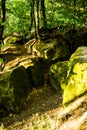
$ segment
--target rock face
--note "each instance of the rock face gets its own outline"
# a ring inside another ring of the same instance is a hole
[[[33,61],[33,65],[28,67],[26,70],[27,70],[29,76],[32,86],[36,88],[41,87],[45,86],[44,85],[44,79],[43,75],[42,66],[41,59],[39,58],[34,58]]]
[[[63,90],[63,105],[65,105],[69,103],[75,99],[76,97],[80,96],[86,92],[87,90],[87,47],[81,46],[83,47],[79,47],[75,52],[75,53],[72,54],[69,61],[68,62],[64,61],[66,62],[59,62],[51,66],[50,71],[50,75],[56,86],[57,87],[61,87]]]
[[[35,43],[34,44],[34,41],[32,45],[30,42],[25,44],[25,46],[27,46],[29,52],[33,54],[35,54],[40,57],[44,58],[50,61],[55,61],[56,59],[60,60],[61,59],[65,60],[63,59],[67,58],[67,60],[70,55],[70,53],[68,45],[64,40],[61,34],[60,36],[59,34],[58,38],[56,38],[45,40],[40,40]]]
[[[7,110],[11,110],[15,112],[19,112],[19,111],[21,108],[28,94],[31,89],[31,84],[27,73],[25,68],[22,66],[18,67],[17,69],[15,69],[11,72],[6,73],[2,75],[0,75],[0,106],[6,108]]]
[[[72,101],[73,100],[77,97],[81,95],[87,91],[87,47],[79,47],[76,51],[70,58],[68,65],[67,78],[66,87],[65,85],[63,96],[63,104],[67,104],[67,103]]]
[[[62,85],[66,83],[67,67],[68,69],[67,65],[68,67],[68,61],[63,61],[65,62],[58,62],[54,64],[50,67],[50,71],[49,74],[51,83],[54,88],[58,90],[61,90],[61,88],[64,89],[64,85]]]

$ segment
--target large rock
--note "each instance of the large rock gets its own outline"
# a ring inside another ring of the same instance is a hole
[[[65,62],[58,62],[52,65],[51,65],[49,73],[50,80],[53,87],[57,90],[65,89],[64,88],[66,83],[66,79],[67,71],[68,61],[63,61]]]
[[[15,112],[19,112],[19,111],[21,108],[27,96],[30,91],[32,86],[31,85],[28,74],[27,75],[26,69],[22,66],[18,67],[17,69],[15,69],[11,72],[10,72],[0,75],[0,107],[2,107],[3,109],[3,107],[8,110],[11,110]]]
[[[32,86],[36,88],[41,87],[45,86],[44,85],[44,77],[42,67],[41,59],[39,58],[34,58],[32,63],[34,63],[26,69],[30,78],[30,80],[32,84]]]
[[[36,44],[35,44],[34,48],[40,52],[41,56],[51,61],[55,61],[56,59],[60,59],[58,60],[63,59],[64,61],[65,58],[69,56],[70,53],[69,50],[67,43],[64,41],[62,36],[59,36],[58,39],[54,38],[55,39],[50,39],[44,42],[45,41],[41,41]]]
[[[51,38],[47,40],[39,40],[35,43],[34,39],[33,41],[30,42],[32,43],[28,42],[24,45],[27,46],[27,51],[28,49],[29,53],[35,54],[40,57],[42,57],[50,61],[55,61],[56,59],[58,60],[63,59],[61,60],[67,59],[68,59],[68,58],[70,55],[70,53],[68,45],[64,40],[62,36],[63,35],[60,35],[56,38],[52,38],[51,40]]]
[[[86,92],[87,92],[87,47],[83,46],[84,47],[80,47],[75,51],[76,52],[72,54],[69,61],[68,62],[66,61],[62,62],[58,62],[54,64],[50,67],[50,76],[51,82],[54,88],[55,87],[58,91],[60,87],[61,88],[63,89],[63,105],[65,106],[75,99],[80,96]]]
[[[64,105],[67,104],[73,100],[77,97],[81,95],[87,91],[87,47],[79,47],[76,51],[71,57],[68,64],[67,78],[66,87],[64,88],[63,99],[63,103]]]

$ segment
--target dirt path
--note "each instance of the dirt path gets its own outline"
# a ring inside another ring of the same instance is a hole
[[[22,109],[21,112],[17,115],[8,115],[11,117],[4,118],[2,122],[3,122],[5,127],[9,130],[9,129],[19,129],[21,127],[23,127],[22,129],[24,130],[25,129],[24,126],[25,128],[26,123],[24,122],[33,122],[35,120],[34,117],[34,115],[36,119],[37,117],[45,114],[45,116],[47,112],[49,114],[51,111],[61,107],[61,103],[62,99],[61,93],[56,92],[55,90],[50,87],[46,88],[47,87],[39,89],[38,90],[34,89],[31,94],[31,98],[29,97],[30,100],[28,102],[28,99],[23,107],[23,111]],[[19,127],[19,128],[16,128],[18,127]]]
[[[27,100],[21,111],[18,115],[11,115],[10,113],[9,117],[3,119],[2,122],[2,123],[6,129],[7,130],[86,130],[87,128],[87,94],[82,97],[78,98],[75,102],[71,103],[67,108],[63,108],[62,105],[62,93],[57,92],[50,87],[44,87],[46,88],[36,90],[34,89],[31,95],[31,99],[29,101]]]

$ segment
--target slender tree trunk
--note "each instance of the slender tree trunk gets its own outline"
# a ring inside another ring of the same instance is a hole
[[[6,0],[1,0],[1,4],[0,17],[0,46],[3,41],[3,36],[4,28],[5,16],[6,11],[5,10],[5,6]]]
[[[39,37],[39,0],[31,0],[31,7],[30,11],[31,23],[29,29],[30,31],[32,28],[34,23],[35,34],[35,38],[38,39]]]
[[[44,0],[41,0],[41,8],[42,16],[43,24],[43,28],[47,28],[47,23],[46,19],[45,6]]]
[[[35,35],[37,40],[39,37],[39,0],[35,0],[35,8],[34,9],[35,13],[34,11],[35,15]]]

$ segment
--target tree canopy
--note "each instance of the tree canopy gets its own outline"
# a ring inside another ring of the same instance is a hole
[[[13,33],[14,32],[23,33],[21,34],[27,35],[31,29],[35,29],[38,36],[38,29],[42,27],[44,28],[48,28],[63,25],[70,24],[74,24],[77,26],[83,26],[86,24],[87,20],[87,1],[83,0],[57,0],[59,1],[55,0],[29,0],[31,1],[27,0],[0,0],[0,8],[1,12],[4,11],[3,20],[1,15],[0,26],[3,25],[5,26],[4,31],[4,35],[8,35]],[[1,28],[0,31],[0,36],[2,32],[1,33]],[[2,3],[5,5],[4,7],[2,4]]]

